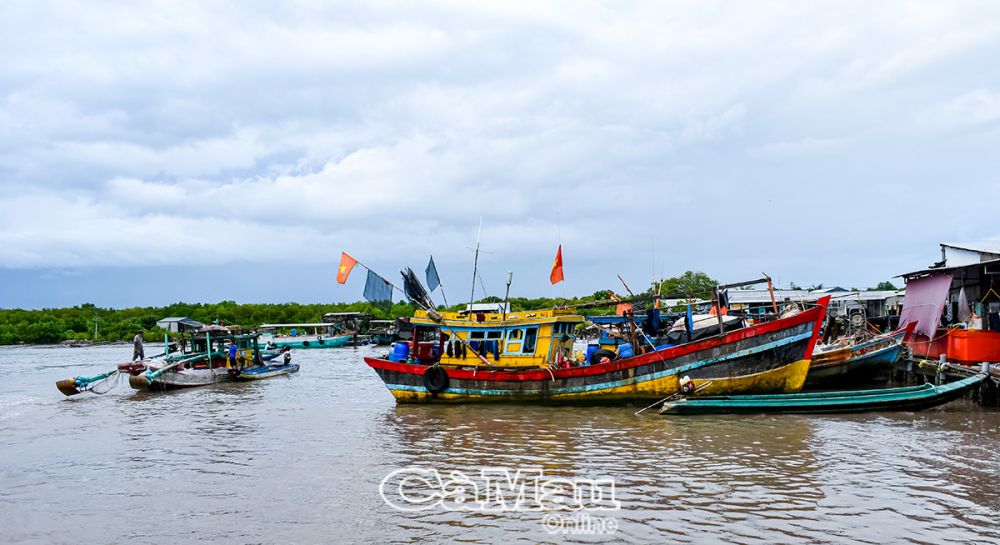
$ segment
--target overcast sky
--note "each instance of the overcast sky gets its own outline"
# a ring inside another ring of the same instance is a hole
[[[483,218],[481,270],[487,292],[502,296],[504,273],[514,271],[513,294],[526,296],[586,294],[619,286],[615,274],[644,289],[652,277],[699,269],[724,282],[771,274],[783,283],[867,286],[935,261],[939,242],[1000,239],[1000,4],[993,2],[417,2],[322,2],[0,2],[0,287],[0,307],[151,305],[178,301],[323,302],[359,299],[365,276],[356,272],[345,287],[332,280],[342,249],[396,281],[401,266],[422,270],[433,252],[452,303],[468,298],[478,222]],[[564,248],[565,284],[550,286],[548,275],[559,242]]]

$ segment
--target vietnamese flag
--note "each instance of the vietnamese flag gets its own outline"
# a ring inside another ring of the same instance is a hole
[[[345,284],[349,275],[357,263],[357,260],[352,257],[345,252],[342,253],[337,275],[337,282],[340,284]]]
[[[550,282],[554,285],[564,280],[563,269],[563,260],[561,250],[561,243],[558,248],[557,253],[550,275]]]

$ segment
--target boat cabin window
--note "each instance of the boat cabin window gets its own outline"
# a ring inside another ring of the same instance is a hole
[[[491,330],[487,332],[486,338],[489,339],[498,339],[502,338],[502,331],[498,330]]]
[[[485,337],[485,332],[483,331],[471,331],[469,334],[469,339],[475,340],[480,339],[484,339]]]
[[[534,353],[536,344],[538,328],[535,327],[525,329],[525,337],[522,349],[522,353]]]
[[[558,322],[553,325],[553,333],[557,335],[568,334],[572,333],[575,328],[574,324],[567,322]]]
[[[510,330],[508,334],[508,340],[514,341],[516,340],[520,340],[522,337],[522,330],[520,329],[513,329],[515,330]]]

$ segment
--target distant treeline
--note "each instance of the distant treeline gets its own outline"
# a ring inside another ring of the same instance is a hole
[[[397,302],[388,308],[367,302],[328,304],[238,304],[232,301],[223,301],[215,304],[198,304],[178,303],[163,307],[141,307],[122,309],[99,308],[90,303],[70,308],[35,310],[0,309],[0,345],[20,344],[50,344],[70,340],[115,341],[131,340],[140,330],[149,341],[162,339],[163,331],[156,326],[157,321],[167,317],[189,317],[204,323],[211,323],[217,320],[223,325],[238,325],[245,329],[252,329],[264,323],[304,323],[319,322],[326,312],[359,312],[371,315],[373,319],[389,319],[413,315],[415,307],[409,303]],[[540,298],[536,299],[510,298],[512,310],[531,310],[552,307],[563,303],[563,299]],[[594,300],[594,296],[566,300],[571,305]],[[609,308],[581,310],[592,315],[608,312]],[[499,298],[489,297],[476,302],[499,302]],[[449,310],[460,310],[464,305],[456,305]],[[606,292],[597,292],[603,297]]]
[[[140,330],[148,340],[162,339],[163,331],[155,326],[158,320],[168,317],[189,317],[204,323],[211,323],[216,320],[225,325],[237,325],[250,330],[264,323],[302,323],[319,322],[326,312],[359,312],[371,315],[373,319],[389,319],[414,315],[415,306],[400,301],[387,308],[367,302],[328,304],[238,304],[232,301],[223,301],[215,304],[198,304],[178,303],[163,307],[140,307],[125,309],[106,309],[87,304],[70,308],[34,310],[0,309],[0,345],[24,343],[33,344],[48,344],[71,340],[115,341],[130,340]],[[698,298],[708,298],[717,282],[702,272],[689,271],[679,276],[654,282],[644,293],[683,294]],[[588,296],[568,298],[510,298],[512,311],[537,310],[562,305],[573,306],[610,299],[610,292],[602,290]],[[577,309],[582,315],[597,315],[614,313],[613,305]],[[486,297],[476,302],[495,303],[503,301],[498,297]],[[875,289],[896,289],[892,284],[883,281]],[[448,308],[454,311],[464,308],[464,303]],[[821,285],[809,289],[819,289]]]

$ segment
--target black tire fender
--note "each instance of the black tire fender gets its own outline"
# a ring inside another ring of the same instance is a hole
[[[617,355],[613,351],[605,349],[598,349],[592,353],[589,359],[591,365],[595,365],[600,363],[602,359],[606,357],[612,361],[616,359]]]
[[[447,373],[443,368],[438,365],[434,365],[427,368],[423,375],[423,383],[426,389],[433,394],[441,393],[447,389],[450,381]]]

